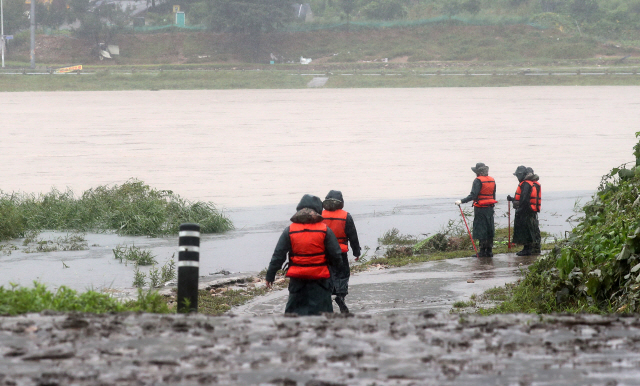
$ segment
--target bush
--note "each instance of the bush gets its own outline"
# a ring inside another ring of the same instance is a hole
[[[2,197],[0,200],[0,240],[6,240],[23,236],[26,230],[26,223],[24,218],[18,209],[14,200],[10,197]]]
[[[51,292],[42,284],[34,282],[34,289],[26,288],[13,285],[11,289],[6,289],[0,285],[0,315],[16,315],[47,310],[67,312],[71,311],[80,312],[99,313],[133,311],[138,311],[160,313],[170,312],[162,296],[154,292],[145,293],[139,290],[137,301],[122,303],[106,294],[93,291],[79,293],[64,286],[60,287],[56,292]]]
[[[621,312],[640,312],[640,195],[640,168],[627,169],[624,165],[613,169],[603,179],[592,201],[584,206],[584,218],[573,230],[571,236],[559,247],[554,248],[549,255],[541,258],[532,265],[523,280],[513,289],[511,297],[496,309],[487,312],[583,312],[606,313],[614,311]],[[640,149],[640,141],[633,149]],[[640,138],[640,131],[635,135]]]
[[[191,222],[200,224],[202,233],[216,233],[234,229],[231,221],[218,211],[212,202],[191,202],[182,198],[171,191],[154,189],[140,181],[133,179],[121,185],[101,186],[85,191],[78,200],[70,189],[62,193],[55,189],[48,193],[39,195],[29,194],[16,194],[0,196],[0,214],[4,214],[0,220],[0,237],[6,239],[20,236],[27,230],[71,230],[83,232],[90,231],[114,231],[120,235],[136,235],[161,236],[178,233],[180,223]]]

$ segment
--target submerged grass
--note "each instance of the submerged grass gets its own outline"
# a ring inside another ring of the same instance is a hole
[[[64,192],[53,189],[49,193],[36,195],[22,193],[0,194],[0,237],[5,240],[26,235],[27,231],[55,230],[84,232],[89,231],[113,231],[120,235],[136,235],[159,236],[177,234],[181,223],[191,222],[200,224],[202,233],[215,233],[227,231],[233,228],[231,221],[215,208],[212,202],[191,202],[168,190],[157,190],[138,180],[132,179],[121,185],[108,186],[104,185],[85,191],[78,199],[70,189]]]
[[[75,233],[57,237],[51,240],[39,239],[37,232],[30,232],[25,238],[23,242],[24,247],[23,252],[26,253],[53,252],[60,251],[71,251],[88,250],[89,248],[83,233]]]
[[[114,258],[120,261],[120,263],[131,261],[133,263],[137,266],[145,266],[157,264],[157,262],[154,255],[152,255],[151,251],[142,249],[133,245],[129,246],[125,245],[118,245],[112,250],[114,254]]]

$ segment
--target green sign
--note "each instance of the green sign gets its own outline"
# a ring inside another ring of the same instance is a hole
[[[182,27],[186,26],[185,25],[185,13],[183,12],[176,12],[176,25]]]

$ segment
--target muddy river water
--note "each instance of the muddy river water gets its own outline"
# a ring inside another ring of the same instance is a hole
[[[402,234],[432,234],[460,215],[452,201],[468,194],[474,176],[469,167],[484,161],[498,184],[497,223],[506,225],[506,198],[518,184],[512,173],[519,164],[530,166],[540,175],[544,197],[541,227],[558,238],[571,228],[574,203],[587,201],[606,171],[631,160],[640,107],[640,87],[512,87],[506,88],[79,92],[0,93],[0,152],[2,191],[47,192],[52,188],[82,190],[137,178],[159,189],[170,189],[187,199],[212,201],[231,218],[237,229],[222,235],[203,236],[200,274],[215,279],[217,271],[252,272],[266,267],[278,237],[303,193],[323,196],[331,189],[342,190],[363,244],[375,251],[378,237],[395,226]],[[463,318],[445,314],[454,300],[467,298],[471,293],[513,280],[528,261],[507,253],[488,261],[462,259],[355,275],[348,299],[356,317],[285,318],[279,315],[287,291],[277,291],[235,310],[237,316],[210,318],[203,316],[106,315],[102,316],[38,315],[0,319],[0,384],[43,385],[166,385],[227,384],[326,385],[416,384],[593,385],[640,385],[637,318],[561,317],[544,321],[536,316],[479,317]],[[87,234],[89,251],[29,253],[20,250],[0,255],[0,285],[28,285],[36,279],[52,287],[132,289],[133,269],[114,260],[112,250],[118,244],[150,248],[162,265],[176,252],[177,239]],[[45,233],[43,237],[58,237],[60,233]]]

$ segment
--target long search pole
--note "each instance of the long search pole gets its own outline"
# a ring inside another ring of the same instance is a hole
[[[1,47],[0,48],[2,52],[2,68],[6,67],[5,66],[4,59],[5,45],[5,41],[3,23],[3,2],[4,1],[0,0],[0,43]]]
[[[465,217],[463,211],[461,207],[459,206],[460,211],[466,227],[468,231],[469,236],[471,240],[474,250],[476,254],[476,257],[478,257],[478,254],[476,246],[470,231]]]
[[[508,202],[508,251],[512,250],[511,249],[511,228],[510,213],[511,205],[509,200]]]
[[[35,70],[35,29],[36,25],[35,18],[36,17],[35,12],[35,4],[36,0],[31,0],[30,9],[30,29],[31,33],[30,40],[30,67]]]

